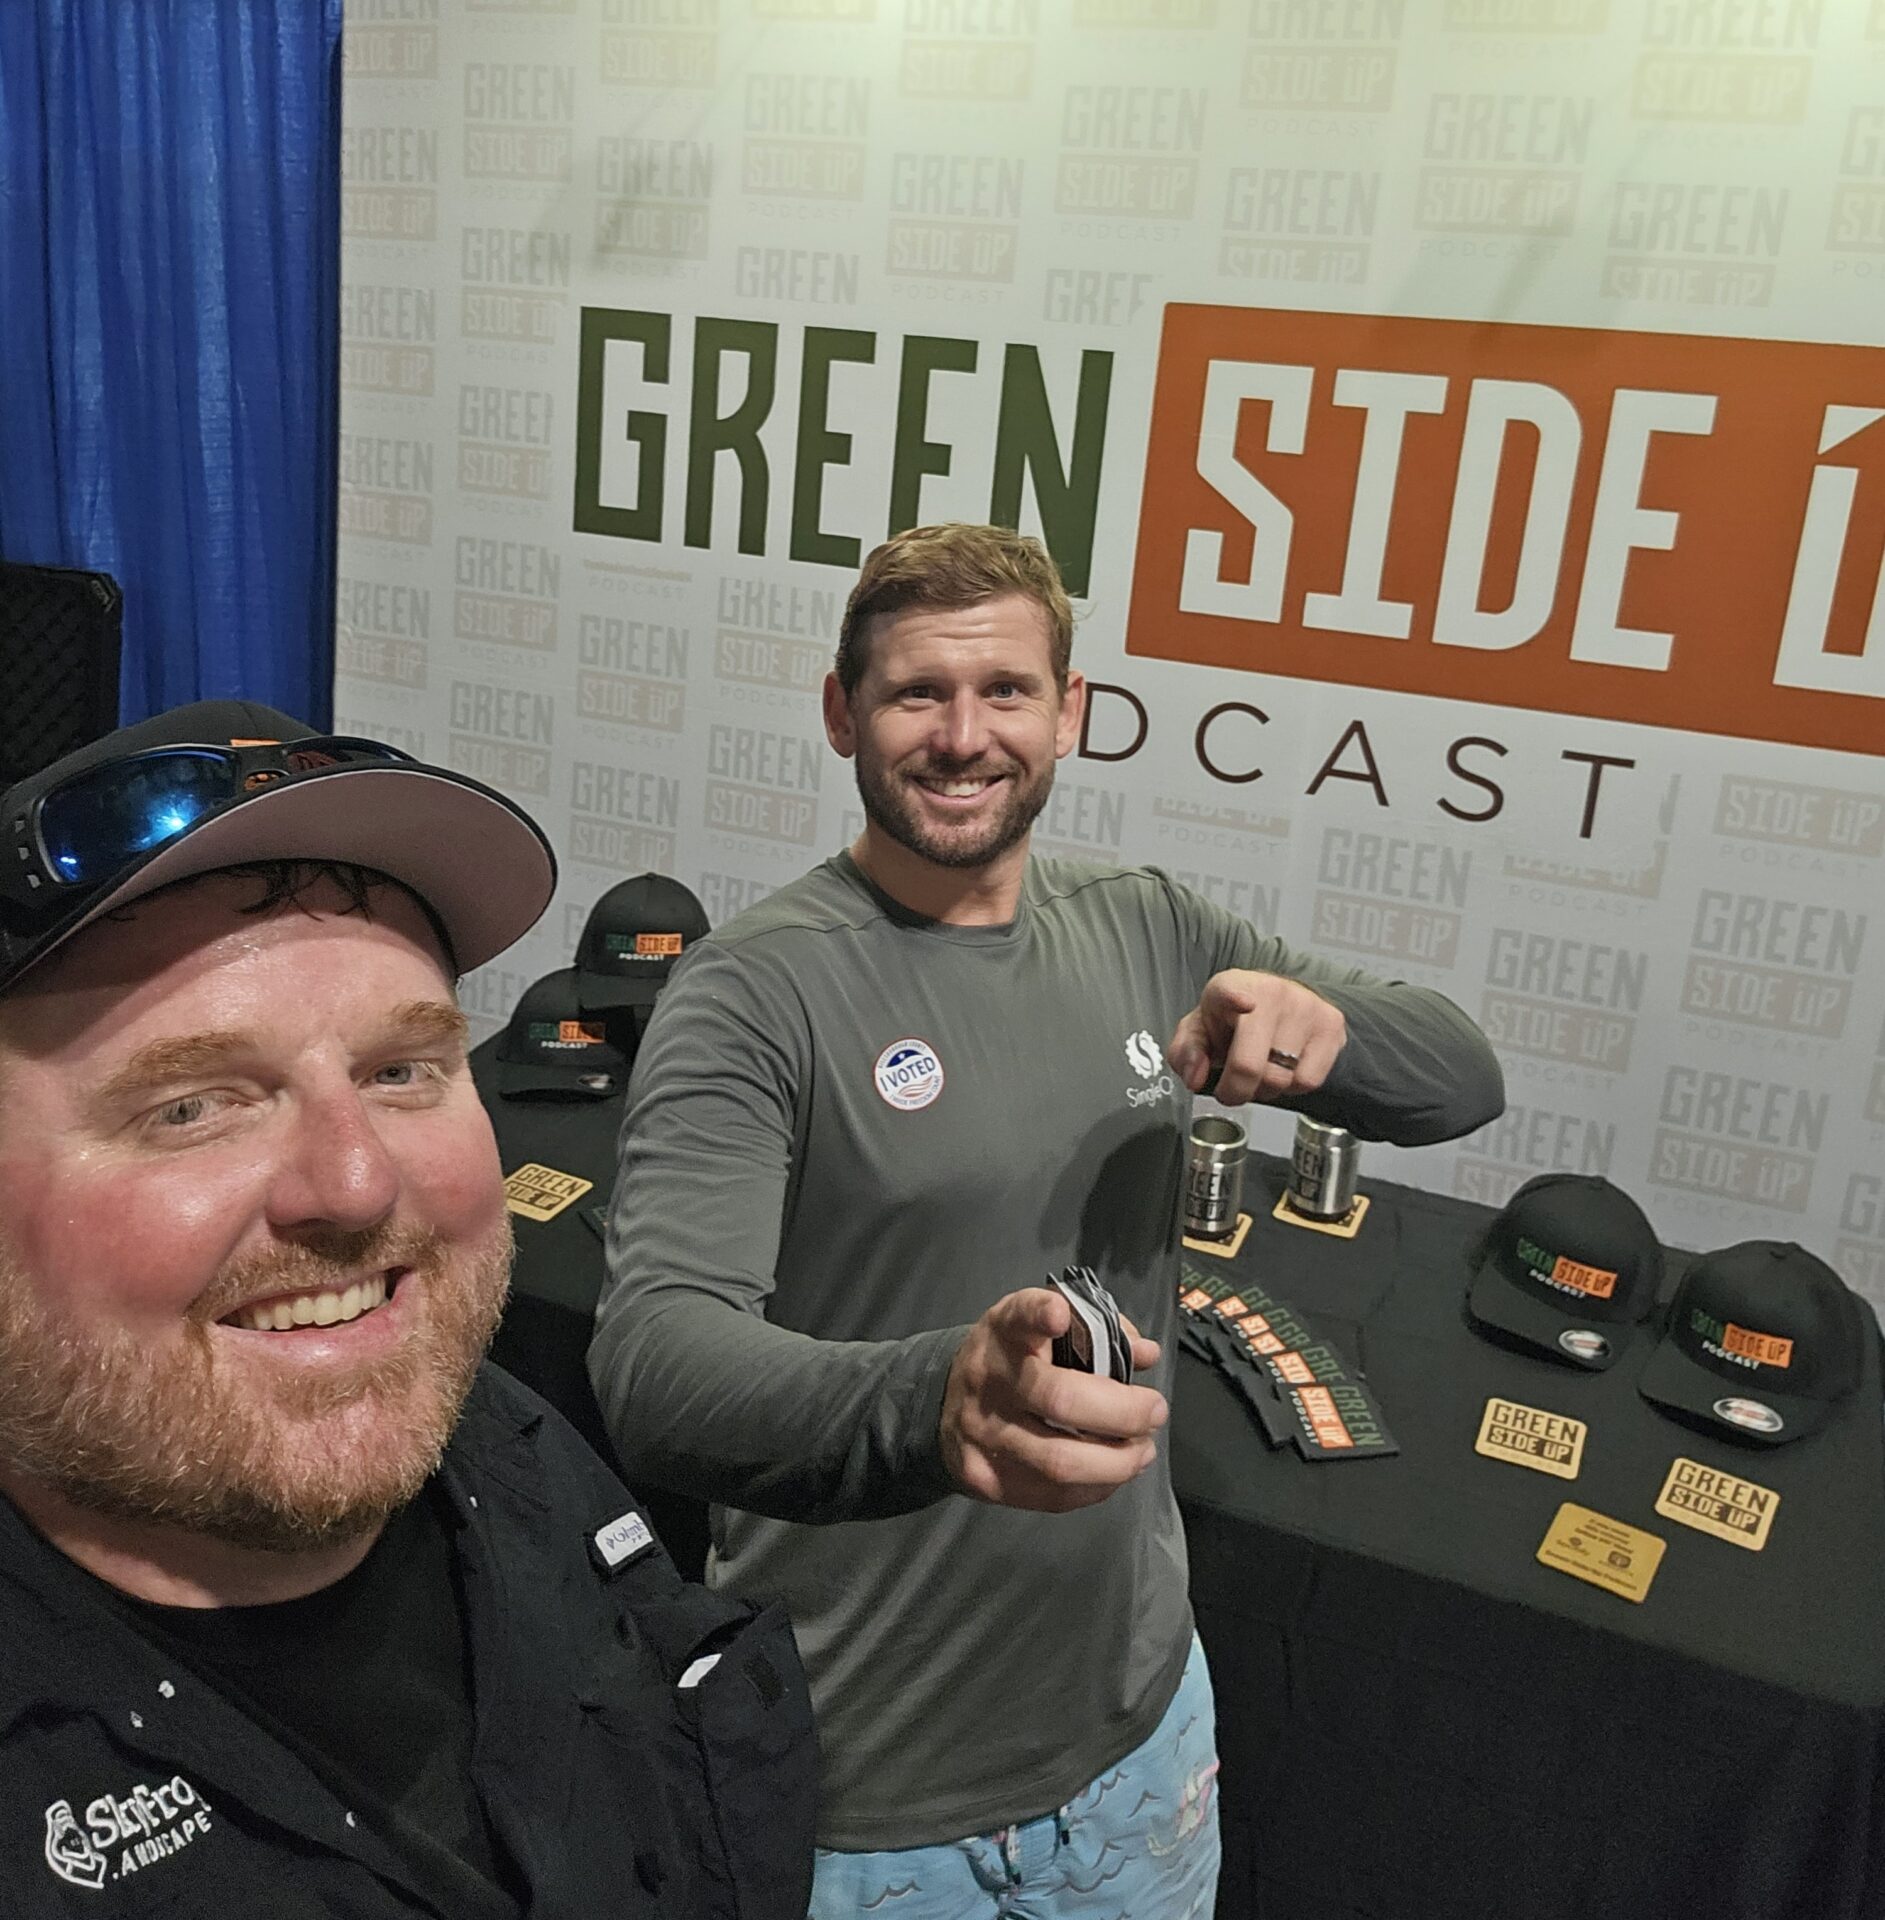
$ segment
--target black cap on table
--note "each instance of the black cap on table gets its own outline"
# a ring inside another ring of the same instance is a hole
[[[542,977],[522,993],[480,1079],[506,1099],[606,1100],[624,1091],[629,1063],[610,1041],[601,1019],[584,1014],[579,1001],[577,969],[567,966]]]
[[[1638,1384],[1644,1397],[1669,1410],[1692,1417],[1715,1434],[1760,1446],[1778,1446],[1818,1431],[1861,1385],[1868,1316],[1832,1268],[1796,1244],[1750,1240],[1700,1256],[1684,1276],[1671,1303],[1663,1335]]]
[[[576,953],[581,1006],[585,1012],[600,1013],[653,1005],[685,947],[711,930],[699,899],[684,885],[668,876],[646,873],[615,885],[599,898],[587,919]]]
[[[1525,1183],[1493,1222],[1469,1288],[1468,1307],[1474,1320],[1557,1362],[1593,1372],[1609,1369],[1627,1344],[1629,1329],[1652,1312],[1662,1273],[1661,1249],[1649,1221],[1629,1196],[1600,1176],[1545,1174]]]

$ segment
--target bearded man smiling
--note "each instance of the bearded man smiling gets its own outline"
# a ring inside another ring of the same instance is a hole
[[[550,1410],[482,1360],[503,1304],[512,1244],[496,1146],[469,1076],[454,981],[523,934],[550,899],[555,867],[537,827],[496,793],[372,741],[323,736],[265,708],[213,702],[125,729],[0,797],[11,865],[0,865],[0,1637],[0,1758],[10,1790],[0,1820],[0,1880],[9,1917],[91,1912],[449,1917],[741,1914],[802,1916],[810,1877],[811,1737],[804,1686],[785,1619],[683,1586],[627,1492]]]

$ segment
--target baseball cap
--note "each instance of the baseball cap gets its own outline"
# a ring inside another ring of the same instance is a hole
[[[514,1007],[485,1077],[488,1085],[505,1098],[550,1097],[574,1100],[601,1100],[621,1092],[627,1083],[628,1063],[619,1049],[611,1044],[599,1019],[585,1017],[579,1004],[577,970],[568,966],[541,977],[524,991]]]
[[[1831,1268],[1797,1244],[1749,1240],[1699,1257],[1684,1275],[1672,1300],[1662,1339],[1645,1367],[1638,1389],[1653,1403],[1699,1419],[1714,1433],[1764,1446],[1781,1445],[1819,1430],[1861,1382],[1866,1328],[1864,1308]]]
[[[1628,1329],[1651,1312],[1662,1273],[1661,1251],[1650,1223],[1629,1196],[1599,1175],[1547,1174],[1525,1183],[1491,1224],[1469,1289],[1468,1306],[1472,1318],[1559,1362],[1594,1372],[1609,1369],[1628,1342]]]
[[[461,775],[427,765],[383,741],[319,733],[285,714],[251,702],[215,700],[177,708],[113,732],[42,769],[0,795],[0,992],[100,916],[184,879],[257,860],[313,860],[371,868],[406,886],[432,910],[460,973],[482,965],[522,935],[547,907],[557,878],[554,857],[536,823],[503,796]]]
[[[617,884],[601,896],[588,917],[576,951],[581,1006],[590,1013],[653,1004],[685,946],[709,932],[709,923],[699,900],[687,887],[667,876],[645,873]]]

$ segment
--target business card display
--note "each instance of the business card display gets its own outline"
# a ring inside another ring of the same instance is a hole
[[[1675,1458],[1654,1504],[1657,1514],[1754,1552],[1764,1550],[1781,1497],[1779,1493],[1730,1473],[1684,1457]]]
[[[1186,1263],[1181,1270],[1179,1297],[1184,1342],[1226,1374],[1257,1419],[1271,1448],[1290,1442],[1307,1461],[1391,1457],[1399,1452],[1371,1392],[1358,1375],[1351,1374],[1338,1351],[1318,1337],[1292,1306],[1248,1278],[1233,1286],[1227,1275],[1213,1275]]]
[[[1372,1395],[1359,1382],[1289,1386],[1282,1391],[1282,1402],[1294,1412],[1298,1425],[1291,1439],[1305,1459],[1315,1461],[1393,1456],[1400,1451],[1381,1419]]]
[[[1487,1399],[1474,1450],[1483,1456],[1567,1479],[1577,1478],[1588,1429],[1585,1423],[1566,1416],[1494,1396]]]
[[[1540,1563],[1639,1604],[1647,1594],[1667,1545],[1663,1539],[1574,1503],[1567,1502],[1560,1506],[1535,1556]]]

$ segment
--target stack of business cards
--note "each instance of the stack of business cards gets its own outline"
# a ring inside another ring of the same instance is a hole
[[[1272,1449],[1291,1443],[1302,1458],[1313,1461],[1389,1457],[1399,1452],[1369,1389],[1330,1343],[1318,1338],[1293,1307],[1248,1280],[1233,1288],[1228,1275],[1204,1273],[1186,1263],[1180,1278],[1181,1340],[1224,1372],[1257,1421]]]
[[[1049,1276],[1045,1285],[1066,1297],[1073,1312],[1069,1331],[1053,1342],[1053,1364],[1128,1384],[1132,1378],[1131,1350],[1117,1303],[1090,1267],[1068,1266],[1060,1276]]]

